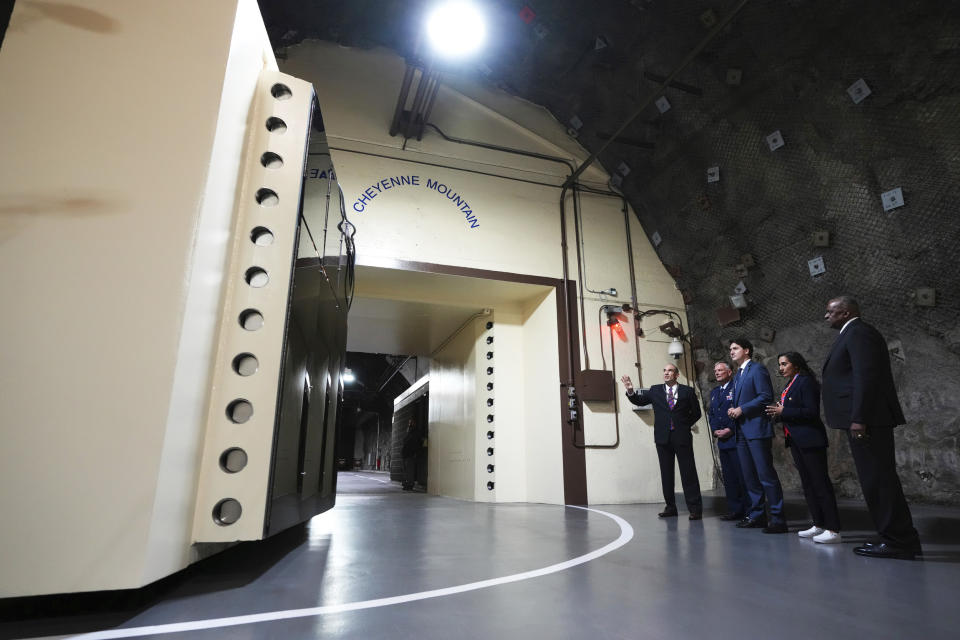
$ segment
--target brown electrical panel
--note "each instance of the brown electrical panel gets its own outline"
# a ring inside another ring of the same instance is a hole
[[[616,392],[616,387],[614,379],[613,372],[605,370],[583,370],[578,374],[577,391],[577,396],[583,401],[590,402],[594,401],[601,402],[610,402],[614,400]]]

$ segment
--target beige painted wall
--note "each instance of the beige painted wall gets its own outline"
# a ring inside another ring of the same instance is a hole
[[[0,167],[0,266],[7,275],[0,286],[3,303],[0,386],[3,390],[0,457],[0,495],[4,524],[0,529],[0,596],[135,587],[181,568],[189,561],[192,510],[224,264],[249,105],[259,71],[276,65],[254,0],[171,1],[158,3],[88,0],[81,8],[22,0],[16,3],[0,55],[0,117],[6,125]]]
[[[290,48],[282,70],[312,81],[317,90],[348,212],[357,227],[358,262],[389,267],[407,260],[561,278],[559,187],[566,175],[564,165],[446,142],[429,129],[421,141],[392,138],[387,134],[404,66],[401,58],[383,50],[354,50],[319,42],[309,42]],[[459,79],[442,86],[431,118],[449,135],[561,156],[576,164],[587,156],[544,109]],[[620,199],[582,194],[586,287],[597,290],[616,287],[619,297],[586,294],[587,354],[592,368],[601,368],[598,309],[602,304],[628,301],[630,288],[624,224]],[[650,414],[635,415],[628,403],[620,402],[622,445],[614,451],[588,450],[586,456],[590,503],[662,500]],[[521,469],[509,459],[523,459],[532,478],[515,486],[497,479],[496,500],[530,499],[556,500],[554,469],[559,468],[559,443],[545,449],[529,440],[540,438],[527,433],[526,440],[497,445],[497,476]],[[667,308],[684,315],[681,296],[631,211],[630,231],[633,242],[640,309]],[[531,426],[541,414],[545,438],[560,438],[556,400],[545,402],[551,391],[536,392],[513,404],[498,396],[496,418],[501,427],[511,420]],[[641,343],[645,385],[659,382],[669,340],[655,328],[667,318],[658,317]],[[584,413],[587,442],[610,442],[614,436],[614,421],[611,407],[587,406]],[[707,489],[712,483],[709,435],[704,424],[694,441],[702,485]],[[498,309],[504,344],[526,344],[523,314],[513,317]],[[637,377],[631,326],[626,328],[631,342],[618,344],[616,377],[626,374]],[[534,371],[547,378],[554,395],[558,382],[555,365],[541,367],[521,361],[517,385],[529,385]],[[427,187],[428,181],[445,185],[467,201],[476,223],[441,193]],[[571,277],[577,279],[571,201],[567,202]],[[597,165],[585,172],[582,180],[602,188],[608,175]],[[531,325],[557,330],[555,316],[544,308]],[[418,176],[420,185],[385,186],[382,179]]]

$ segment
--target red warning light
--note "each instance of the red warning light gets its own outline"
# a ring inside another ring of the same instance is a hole
[[[618,320],[613,320],[610,324],[611,331],[621,340],[626,341],[627,338],[624,330],[621,324]]]
[[[528,6],[524,6],[519,13],[519,17],[527,24],[531,24],[535,18],[535,14],[533,10]]]

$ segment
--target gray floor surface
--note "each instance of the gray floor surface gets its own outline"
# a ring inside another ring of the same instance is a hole
[[[795,520],[788,535],[766,535],[758,530],[739,530],[708,512],[703,521],[656,518],[661,505],[611,505],[594,507],[625,519],[635,532],[628,544],[589,562],[551,574],[459,593],[344,612],[313,613],[302,617],[178,631],[168,628],[138,631],[141,627],[359,602],[418,593],[522,573],[563,562],[606,546],[621,535],[619,524],[602,514],[554,505],[486,505],[402,491],[382,473],[346,472],[340,474],[338,506],[307,524],[260,543],[243,543],[136,595],[63,596],[61,603],[20,601],[21,610],[1,609],[0,638],[63,637],[102,630],[121,630],[117,637],[187,638],[343,638],[440,639],[505,638],[676,639],[680,638],[818,640],[834,638],[960,638],[960,543],[954,535],[957,510],[916,509],[926,552],[923,561],[876,560],[854,556],[851,548],[871,535],[861,513],[850,518],[863,528],[846,531],[843,545],[819,545],[794,534],[807,521]]]

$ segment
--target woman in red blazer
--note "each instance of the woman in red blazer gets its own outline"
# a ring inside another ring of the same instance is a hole
[[[807,504],[813,519],[813,527],[799,532],[799,537],[810,538],[819,543],[841,543],[840,529],[841,525],[833,486],[828,474],[827,455],[826,451],[828,444],[826,430],[820,416],[820,386],[802,355],[796,352],[786,352],[778,356],[779,373],[788,381],[779,402],[766,408],[767,415],[783,424],[786,445],[790,450],[800,477]]]

